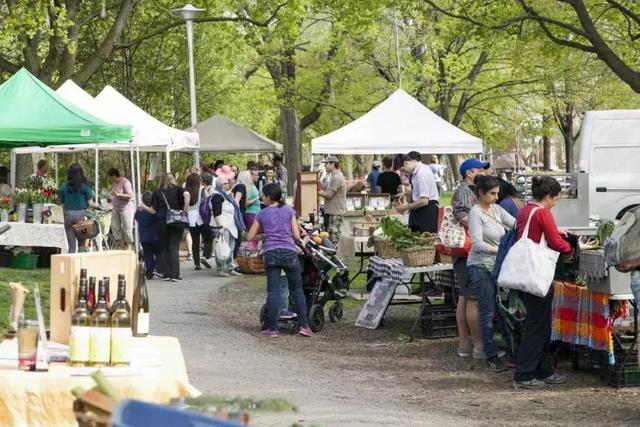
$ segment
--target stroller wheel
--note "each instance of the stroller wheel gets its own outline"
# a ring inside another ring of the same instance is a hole
[[[324,323],[324,314],[323,307],[318,304],[314,304],[311,308],[309,314],[309,325],[311,330],[316,333],[322,330]]]
[[[261,330],[264,330],[268,328],[267,306],[268,305],[264,304],[261,309],[260,314],[260,320]]]
[[[343,314],[343,310],[342,303],[338,302],[337,302],[333,304],[329,310],[329,317],[331,322],[337,322],[341,320],[342,320]]]

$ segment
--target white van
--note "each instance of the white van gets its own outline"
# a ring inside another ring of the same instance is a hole
[[[589,216],[604,219],[620,219],[627,210],[640,204],[640,110],[612,110],[610,111],[590,111],[585,114],[578,143],[579,151],[577,172],[588,174]]]

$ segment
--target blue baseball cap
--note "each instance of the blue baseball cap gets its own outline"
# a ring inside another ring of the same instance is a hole
[[[471,169],[489,169],[490,166],[490,162],[485,162],[475,158],[469,158],[464,161],[460,166],[459,172],[464,179],[467,171]]]

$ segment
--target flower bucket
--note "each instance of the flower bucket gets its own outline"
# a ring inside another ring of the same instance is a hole
[[[18,218],[18,222],[22,223],[26,222],[27,212],[27,203],[18,203],[17,208]]]
[[[9,220],[9,210],[7,209],[1,209],[0,212],[0,221],[3,222],[8,222]]]
[[[36,224],[41,224],[42,222],[42,214],[44,206],[44,204],[40,203],[35,203],[32,205],[33,211],[33,223]]]

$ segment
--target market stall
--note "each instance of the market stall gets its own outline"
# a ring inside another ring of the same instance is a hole
[[[200,152],[231,153],[279,153],[283,151],[282,145],[246,127],[242,126],[219,114],[217,114],[197,124],[197,130],[199,137],[199,144],[198,148]],[[181,151],[191,151],[194,147],[187,147]]]
[[[78,426],[73,409],[74,396],[70,393],[73,388],[79,386],[85,389],[90,389],[95,385],[89,374],[93,371],[86,368],[74,368],[65,363],[51,363],[48,372],[28,372],[17,369],[17,339],[3,341],[0,345],[0,380],[3,385],[0,391],[0,425],[61,426]],[[130,369],[108,368],[103,371],[111,384],[123,398],[133,398],[150,402],[168,404],[171,398],[198,395],[198,391],[190,385],[183,355],[177,338],[156,336],[145,338],[135,338],[132,347],[134,364]]]
[[[70,102],[49,88],[26,70],[22,69],[0,86],[0,148],[12,148],[29,147],[42,150],[44,146],[53,147],[61,146],[76,147],[86,144],[104,144],[116,141],[128,141],[131,137],[131,127],[127,125],[114,124],[90,113]],[[0,200],[3,222],[8,220],[6,213],[15,203],[19,222],[25,222],[28,203],[33,205],[33,224],[18,225],[3,236],[8,245],[33,246],[39,247],[46,243],[66,251],[64,227],[52,225],[42,226],[39,233],[33,226],[42,221],[44,203],[51,203],[56,189],[45,185],[40,188],[31,188],[15,193]],[[12,187],[15,191],[15,168],[13,166],[11,178]],[[15,152],[11,153],[14,161]]]

